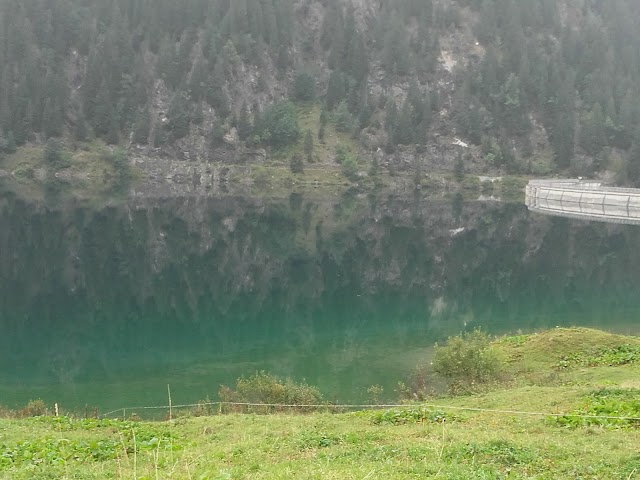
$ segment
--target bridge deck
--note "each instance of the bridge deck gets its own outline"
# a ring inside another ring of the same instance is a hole
[[[526,189],[526,204],[529,210],[545,214],[614,223],[635,224],[640,224],[640,189],[620,188],[603,186],[600,182],[577,180],[531,180]]]

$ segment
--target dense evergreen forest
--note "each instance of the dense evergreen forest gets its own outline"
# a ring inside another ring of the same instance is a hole
[[[242,146],[275,150],[294,144],[303,145],[309,162],[314,142],[322,142],[327,123],[349,136],[362,152],[408,150],[425,153],[436,138],[446,137],[465,146],[465,161],[495,172],[544,174],[556,172],[589,175],[609,169],[621,183],[640,183],[640,4],[633,0],[39,0],[0,0],[0,153],[7,155],[26,144],[44,145],[48,139],[62,139],[67,146],[97,138],[114,145],[159,148],[202,136],[213,152],[233,132]],[[297,107],[305,102],[323,106],[318,129],[303,131],[297,119]]]

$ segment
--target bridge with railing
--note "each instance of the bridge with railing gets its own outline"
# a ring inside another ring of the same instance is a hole
[[[569,179],[565,180],[531,180],[526,188],[526,204],[529,210],[545,214],[581,219],[616,223],[640,225],[640,189],[620,188],[605,186],[600,182],[578,179]]]

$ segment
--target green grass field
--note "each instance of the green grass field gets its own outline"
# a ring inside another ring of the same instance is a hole
[[[429,399],[430,406],[410,405],[406,407],[345,413],[279,414],[270,415],[234,414],[195,417],[184,412],[175,420],[163,422],[139,422],[127,420],[73,419],[66,417],[7,418],[0,420],[0,478],[13,479],[377,479],[437,478],[451,479],[640,479],[640,420],[605,417],[640,417],[640,339],[586,329],[556,329],[538,334],[501,338],[494,343],[507,361],[508,373],[503,382],[466,396],[440,396]],[[566,413],[585,416],[550,416]]]

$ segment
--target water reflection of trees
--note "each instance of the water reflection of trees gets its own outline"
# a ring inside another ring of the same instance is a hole
[[[154,204],[104,208],[96,211],[76,205],[51,209],[9,198],[0,205],[0,349],[4,364],[44,359],[39,365],[62,382],[73,381],[89,369],[111,373],[131,367],[186,361],[191,356],[237,355],[266,345],[282,351],[284,359],[320,355],[334,374],[366,359],[371,338],[383,336],[389,344],[400,345],[435,339],[471,324],[483,324],[498,329],[538,327],[574,310],[589,315],[631,308],[637,304],[632,286],[637,284],[640,261],[637,227],[595,225],[530,215],[522,206],[452,201],[347,197],[329,201],[294,194],[282,202],[228,198],[199,202],[168,200]],[[284,372],[297,370],[284,364],[274,365]]]

